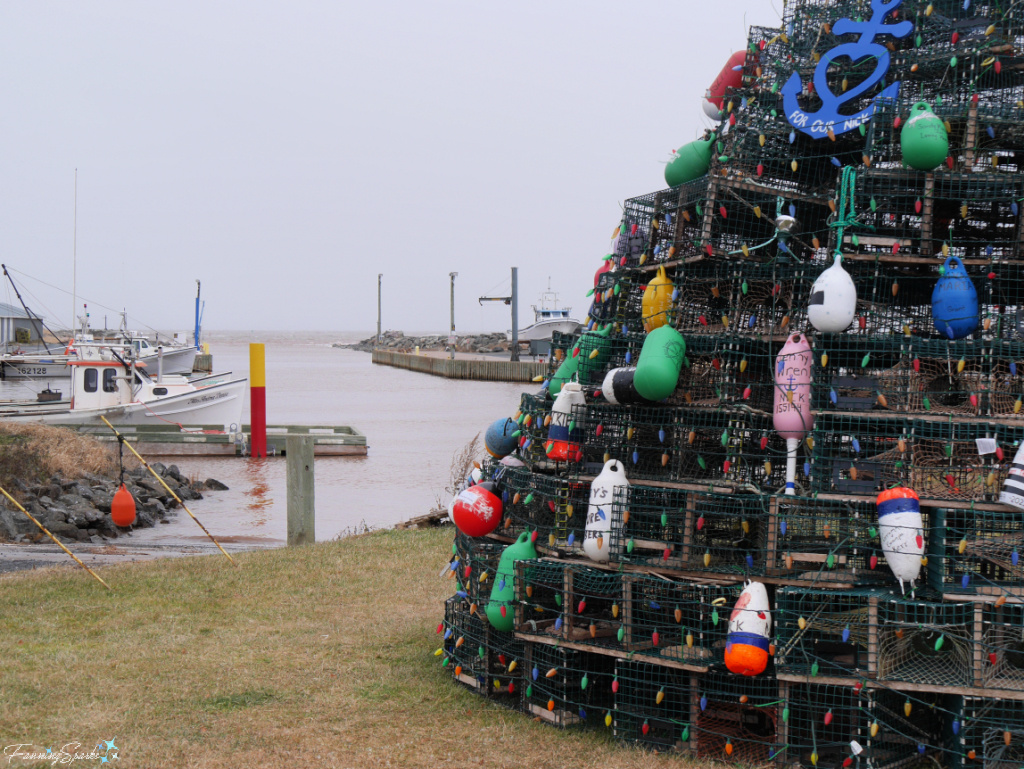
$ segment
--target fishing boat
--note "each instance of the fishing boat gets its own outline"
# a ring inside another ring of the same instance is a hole
[[[548,289],[541,293],[539,305],[532,306],[535,316],[535,322],[529,326],[518,330],[518,341],[527,342],[543,340],[550,340],[554,331],[569,334],[576,332],[580,326],[580,321],[570,317],[571,307],[558,307],[558,295],[550,289],[550,281]],[[507,336],[511,341],[511,329]]]
[[[76,358],[67,362],[71,372],[70,401],[45,399],[34,402],[11,402],[0,404],[0,420],[62,424],[102,424],[101,416],[118,425],[147,425],[160,424],[183,425],[211,424],[228,426],[240,424],[247,379],[233,379],[230,374],[219,374],[191,380],[179,375],[152,375],[146,371],[146,366],[135,359],[130,345],[113,345],[105,343],[81,343]]]

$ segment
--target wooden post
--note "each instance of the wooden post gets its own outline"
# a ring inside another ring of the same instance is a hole
[[[287,546],[293,546],[315,542],[314,466],[313,435],[288,435],[286,439],[287,509]]]
[[[933,215],[934,203],[934,190],[935,182],[934,173],[930,172],[925,175],[924,193],[922,208],[920,254],[927,257],[935,253],[932,241],[934,219]]]

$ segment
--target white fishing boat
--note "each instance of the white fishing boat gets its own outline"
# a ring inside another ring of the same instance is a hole
[[[539,305],[532,305],[535,316],[535,322],[529,326],[518,330],[518,341],[527,342],[542,340],[550,340],[554,331],[569,334],[576,332],[581,325],[579,320],[570,317],[571,307],[558,308],[558,295],[550,289],[550,282],[548,290],[541,293]],[[511,341],[511,329],[506,333]]]
[[[0,404],[0,420],[65,424],[102,424],[101,415],[117,425],[189,424],[240,425],[247,379],[231,379],[228,373],[193,380],[177,375],[151,376],[131,354],[131,346],[96,343],[79,344],[77,358],[68,362],[71,372],[70,401],[45,399],[34,402],[13,402]]]

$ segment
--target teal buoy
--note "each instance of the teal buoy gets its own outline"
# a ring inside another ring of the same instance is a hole
[[[944,123],[924,101],[915,103],[901,133],[901,149],[904,165],[922,171],[931,171],[944,162],[949,153],[949,142]]]
[[[665,180],[669,187],[675,187],[698,178],[707,173],[710,163],[714,142],[713,138],[706,140],[696,140],[681,147],[677,150],[676,157],[665,167]]]
[[[523,531],[516,541],[505,548],[500,558],[491,594],[485,612],[489,622],[497,630],[505,632],[513,631],[514,626],[514,608],[515,592],[514,585],[515,571],[514,564],[517,560],[536,559],[538,555],[529,533]]]

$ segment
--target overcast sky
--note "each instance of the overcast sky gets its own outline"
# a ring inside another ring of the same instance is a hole
[[[748,25],[778,26],[782,0],[583,2],[264,2],[61,2],[0,2],[0,260],[14,270],[32,308],[59,325],[68,323],[72,307],[74,174],[78,168],[77,292],[90,303],[94,326],[124,306],[138,326],[191,330],[196,279],[202,279],[206,329],[372,330],[377,320],[377,273],[383,273],[383,328],[443,332],[449,325],[449,272],[456,271],[456,326],[459,331],[502,331],[510,326],[508,309],[502,304],[477,305],[479,295],[507,293],[510,266],[519,266],[521,325],[533,321],[530,307],[548,281],[581,319],[590,303],[586,296],[626,198],[664,187],[663,169],[671,149],[697,137],[709,123],[700,108],[703,93],[733,51],[744,47]],[[0,301],[16,301],[5,285]]]

